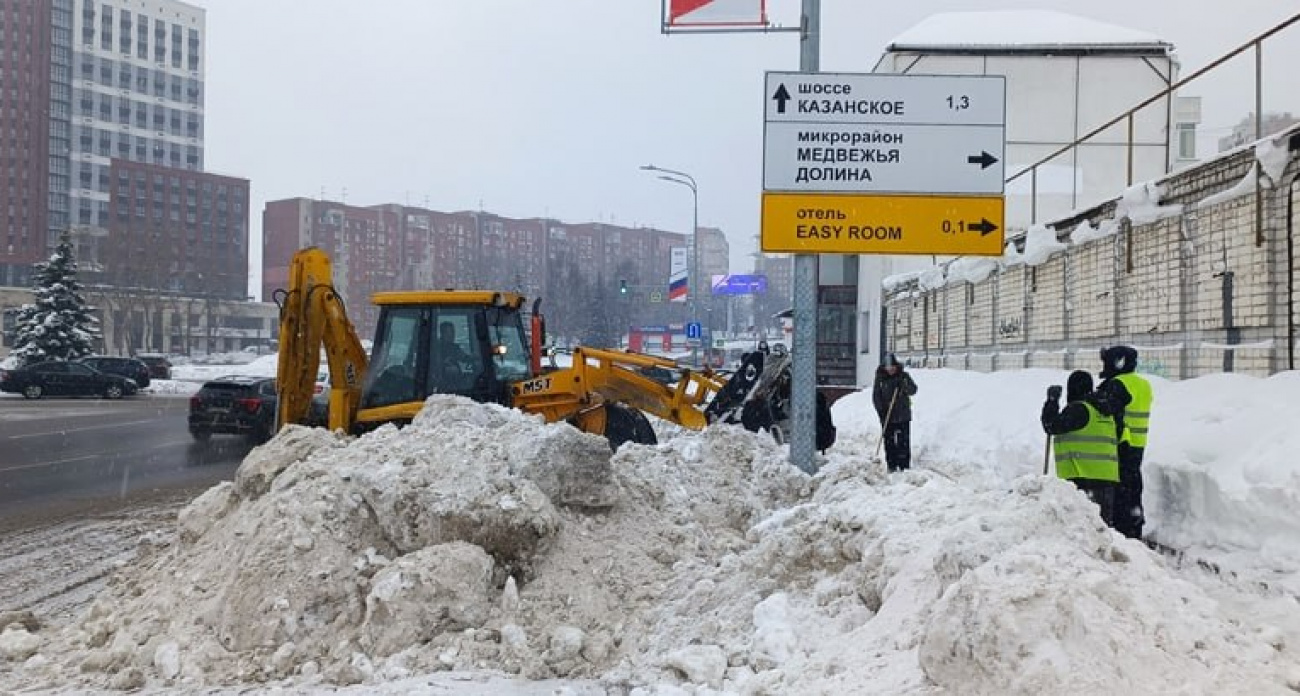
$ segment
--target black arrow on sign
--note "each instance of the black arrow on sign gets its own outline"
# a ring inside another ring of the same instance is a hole
[[[980,164],[982,169],[986,169],[999,161],[995,156],[983,150],[980,155],[967,156],[967,160],[969,164]]]
[[[784,114],[786,110],[786,102],[792,98],[782,82],[771,98],[777,102],[777,114]]]
[[[983,217],[980,222],[974,223],[967,223],[966,228],[972,231],[980,232],[982,236],[986,236],[998,230],[999,228],[996,224]]]

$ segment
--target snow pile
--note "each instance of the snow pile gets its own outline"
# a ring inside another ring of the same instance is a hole
[[[1015,241],[1008,241],[1005,246],[1003,255],[1001,258],[1002,265],[1006,268],[1017,266],[1025,263],[1023,252],[1017,248]]]
[[[919,281],[923,271],[910,271],[908,272],[891,275],[884,278],[882,282],[882,289],[886,295],[893,294],[908,284]]]
[[[195,381],[200,382],[233,374],[263,377],[276,377],[278,362],[278,354],[273,354],[258,356],[243,353],[234,355],[250,359],[237,363],[189,364],[173,366],[172,373],[173,379],[180,381]],[[324,369],[324,361],[321,368]]]
[[[1126,189],[1117,203],[1115,215],[1116,220],[1128,218],[1133,226],[1148,225],[1169,217],[1175,217],[1182,214],[1183,208],[1182,204],[1161,205],[1160,202],[1165,192],[1163,188],[1154,182],[1146,182],[1131,186]]]
[[[1062,384],[1065,372],[1045,370],[990,374],[919,370],[913,436],[918,470],[887,477],[870,457],[879,428],[866,394],[849,395],[834,406],[841,437],[819,474],[809,477],[785,463],[786,452],[769,438],[727,426],[674,434],[657,447],[625,446],[611,458],[604,440],[504,409],[448,397],[431,399],[414,423],[401,431],[387,426],[354,441],[312,429],[290,428],[248,456],[234,481],[212,488],[181,513],[177,537],[116,578],[82,622],[59,632],[0,625],[0,645],[13,671],[0,670],[0,687],[246,687],[356,685],[362,691],[429,690],[433,672],[507,673],[533,680],[564,678],[565,688],[604,687],[616,693],[665,694],[860,693],[868,683],[872,693],[1054,694],[1098,692],[1278,693],[1299,676],[1292,646],[1266,623],[1236,623],[1199,589],[1175,577],[1146,546],[1110,534],[1077,489],[1040,473],[1044,439],[1036,423],[1046,384]],[[1169,399],[1202,404],[1224,386],[1211,384]],[[1162,417],[1158,401],[1153,437],[1178,439],[1182,431]],[[1172,386],[1157,381],[1159,400]]]
[[[1067,244],[1058,240],[1055,230],[1044,225],[1034,225],[1027,231],[1022,255],[1024,263],[1030,266],[1038,266],[1044,264],[1054,255],[1069,248]]]
[[[927,291],[939,289],[945,286],[946,282],[946,275],[943,266],[932,266],[922,271],[918,277],[918,283],[921,290]]]
[[[148,387],[141,389],[142,393],[150,394],[176,396],[174,395],[188,396],[197,392],[201,387],[201,383],[189,381],[171,380],[152,379]]]
[[[1207,197],[1197,203],[1197,207],[1208,207],[1246,195],[1255,193],[1258,181],[1262,180],[1265,188],[1272,189],[1277,186],[1292,156],[1288,146],[1289,136],[1262,139],[1254,147],[1255,162],[1245,176],[1232,187]]]
[[[948,268],[947,277],[949,284],[964,282],[975,284],[983,282],[999,268],[996,260],[982,257],[962,257],[951,263]]]
[[[1300,373],[1289,372],[1265,379],[1226,374],[1182,382],[1156,382],[1158,401],[1152,415],[1152,439],[1147,452],[1147,503],[1157,523],[1152,535],[1163,543],[1211,556],[1226,554],[1225,562],[1232,567],[1263,564],[1280,575],[1272,579],[1300,596],[1300,469],[1300,431],[1291,425],[1300,421]]]
[[[1115,219],[1106,219],[1098,226],[1094,226],[1086,219],[1070,232],[1071,243],[1075,245],[1082,245],[1089,242],[1110,237],[1116,234],[1120,228]]]

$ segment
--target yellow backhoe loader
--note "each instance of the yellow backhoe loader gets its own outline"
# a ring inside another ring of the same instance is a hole
[[[654,444],[655,435],[645,413],[697,430],[714,421],[740,422],[743,410],[747,428],[779,430],[782,413],[779,375],[788,375],[788,359],[771,361],[765,372],[760,353],[731,382],[710,371],[695,372],[666,359],[627,352],[579,348],[573,350],[572,367],[544,370],[542,364],[545,326],[536,301],[530,316],[531,331],[524,331],[524,297],[508,292],[472,291],[409,291],[376,293],[372,301],[381,309],[371,354],[367,356],[342,301],[333,288],[330,259],[315,247],[297,251],[290,266],[288,287],[274,293],[280,312],[278,376],[278,425],[307,422],[323,347],[330,373],[327,427],[358,434],[386,423],[408,424],[431,394],[457,394],[482,402],[499,403],[542,415],[547,422],[566,421],[586,432],[604,435],[614,448],[627,441]],[[664,370],[671,370],[676,380],[669,385],[648,375]],[[776,385],[764,393],[759,389],[764,383]],[[750,404],[759,392],[762,403]]]

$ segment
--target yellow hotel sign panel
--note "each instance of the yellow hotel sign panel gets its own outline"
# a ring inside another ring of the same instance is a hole
[[[958,197],[906,196],[765,192],[762,205],[762,250],[766,252],[866,254],[1001,256],[1004,249],[1004,199],[1000,196]]]

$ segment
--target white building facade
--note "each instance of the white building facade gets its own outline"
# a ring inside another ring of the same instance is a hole
[[[1172,44],[1148,33],[1057,12],[1031,11],[965,12],[933,15],[889,43],[873,72],[897,74],[998,75],[1006,76],[1006,172],[1009,177],[1035,164],[1166,89],[1178,79],[1179,67]],[[1193,144],[1200,109],[1163,96],[1128,118],[1010,183],[1006,189],[1008,234],[1027,229],[1033,222],[1054,219],[1072,211],[1113,198],[1131,181],[1138,182],[1161,176],[1181,164],[1194,160],[1194,154],[1178,147],[1180,136],[1190,129]],[[937,258],[866,256],[858,258],[858,383],[867,383],[882,358],[881,286],[886,277],[933,264]]]
[[[72,40],[72,105],[67,216],[71,228],[89,232],[106,227],[110,198],[110,166],[112,158],[198,171],[203,171],[205,35],[205,10],[176,0],[74,0]]]

